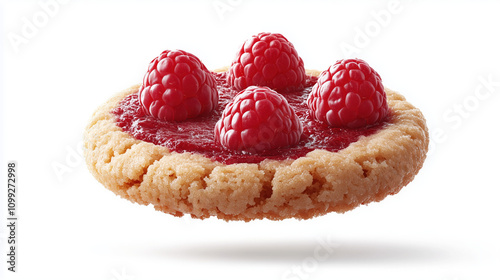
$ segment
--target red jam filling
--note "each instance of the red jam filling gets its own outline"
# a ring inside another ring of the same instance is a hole
[[[185,152],[198,153],[224,164],[243,163],[258,163],[266,159],[281,160],[299,158],[316,149],[322,149],[335,152],[345,148],[351,143],[355,142],[362,136],[369,136],[383,127],[385,122],[370,127],[355,129],[334,128],[318,122],[311,117],[307,106],[307,98],[317,78],[309,75],[306,80],[306,86],[303,90],[283,94],[302,122],[304,129],[300,142],[296,145],[267,151],[257,154],[228,150],[214,140],[214,127],[227,103],[238,93],[226,83],[226,73],[214,73],[219,93],[219,103],[217,109],[208,115],[180,122],[164,122],[146,114],[140,105],[137,93],[127,96],[112,112],[116,117],[117,125],[137,139],[166,147],[171,151],[180,153]]]

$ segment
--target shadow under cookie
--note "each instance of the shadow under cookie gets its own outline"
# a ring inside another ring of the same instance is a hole
[[[429,263],[450,258],[450,253],[446,249],[423,245],[419,246],[403,243],[379,242],[375,243],[366,241],[358,242],[350,240],[332,243],[309,241],[280,242],[272,241],[251,242],[211,243],[204,243],[188,244],[154,250],[155,254],[159,254],[164,257],[181,258],[188,260],[220,261],[229,262],[251,262],[300,263],[308,259],[327,264],[350,264]]]

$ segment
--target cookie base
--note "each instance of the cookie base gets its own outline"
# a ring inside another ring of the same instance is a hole
[[[265,160],[257,164],[244,163],[225,165],[195,153],[182,153],[170,152],[167,148],[136,139],[117,126],[111,111],[125,97],[138,91],[139,85],[135,85],[119,93],[96,110],[84,132],[84,156],[89,170],[99,182],[119,196],[142,205],[152,204],[156,210],[177,216],[189,214],[194,218],[204,219],[213,216],[226,220],[245,220],[261,219],[280,220],[288,218],[307,219],[333,212],[343,213],[363,204],[380,201],[386,197],[397,193],[412,180],[421,168],[425,159],[429,142],[428,130],[422,113],[399,94],[389,89],[385,89],[392,116],[386,126],[372,135],[361,138],[344,149],[337,152],[315,150],[298,159],[281,161]]]

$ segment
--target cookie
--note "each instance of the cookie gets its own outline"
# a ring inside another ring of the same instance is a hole
[[[142,205],[153,205],[156,210],[177,216],[189,214],[194,218],[202,219],[214,216],[221,219],[250,221],[256,219],[280,220],[290,218],[307,219],[332,212],[343,213],[364,204],[380,201],[386,197],[397,193],[414,178],[423,165],[429,142],[428,132],[423,114],[397,92],[384,88],[391,115],[381,128],[367,136],[362,136],[346,147],[337,151],[315,149],[295,159],[266,159],[253,163],[225,163],[196,152],[175,152],[164,146],[137,139],[117,125],[116,116],[113,112],[125,98],[138,93],[140,85],[135,85],[117,94],[96,110],[84,132],[84,156],[90,172],[105,187],[121,197]],[[318,76],[320,71],[307,71],[308,75]]]

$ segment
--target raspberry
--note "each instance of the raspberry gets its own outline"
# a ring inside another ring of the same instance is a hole
[[[250,86],[238,94],[225,108],[220,119],[215,126],[215,140],[230,150],[243,151],[254,153],[293,145],[297,143],[300,139],[303,129],[302,125],[299,119],[284,97],[280,94],[267,87]]]
[[[330,126],[337,127],[357,128],[370,125],[375,124],[383,120],[388,115],[388,108],[385,91],[379,74],[364,61],[360,59],[347,59],[340,60],[321,73],[308,98],[307,104],[313,116],[319,121],[328,123]]]
[[[275,33],[260,33],[257,35],[253,36],[243,44],[231,66],[227,77],[228,83],[237,90],[242,90],[251,85],[262,86],[266,86],[281,92],[296,90],[303,88],[305,81],[305,72],[303,60],[298,55],[293,45],[283,35]]]
[[[148,114],[165,121],[181,121],[211,112],[218,105],[218,93],[216,88],[215,79],[202,62],[194,55],[181,50],[167,50],[151,61],[147,72],[144,77],[142,85],[139,90],[139,99],[142,106]]]

